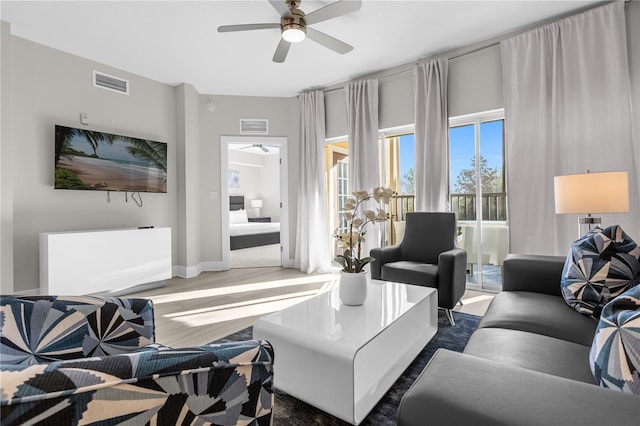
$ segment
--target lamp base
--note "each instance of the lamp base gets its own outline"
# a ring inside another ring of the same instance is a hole
[[[583,234],[582,229],[582,225],[588,225],[588,231],[592,230],[592,225],[598,225],[602,223],[602,222],[601,218],[597,217],[591,217],[590,215],[586,217],[579,217],[578,220],[578,235],[580,238]]]
[[[579,224],[585,224],[589,225],[590,228],[592,224],[601,224],[601,218],[592,217],[588,216],[590,217],[586,217],[578,218],[579,222]]]
[[[254,212],[254,217],[260,217],[260,209],[262,208],[256,207],[253,208]]]

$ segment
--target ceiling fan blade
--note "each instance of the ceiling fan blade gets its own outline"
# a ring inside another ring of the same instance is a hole
[[[281,38],[273,57],[273,62],[279,63],[283,63],[287,56],[291,43]]]
[[[340,54],[344,54],[349,52],[354,49],[352,46],[341,41],[324,33],[319,31],[312,28],[307,27],[307,32],[306,34],[308,38],[323,46]]]
[[[311,12],[304,16],[304,19],[307,25],[313,24],[347,14],[354,12],[360,9],[362,4],[362,0],[340,0]]]
[[[291,14],[289,9],[284,0],[269,0],[269,2],[278,13],[281,17],[291,17]]]
[[[280,29],[281,24],[277,23],[260,23],[256,24],[247,24],[231,25],[219,26],[217,30],[219,32],[229,32],[244,31],[266,29],[271,29],[275,28]]]

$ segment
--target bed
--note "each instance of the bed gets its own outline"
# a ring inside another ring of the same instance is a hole
[[[280,244],[280,223],[276,222],[249,222],[246,213],[244,196],[230,196],[230,218],[229,222],[230,244],[230,249],[233,250],[275,244]]]

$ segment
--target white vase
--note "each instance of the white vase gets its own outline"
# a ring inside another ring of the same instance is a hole
[[[347,305],[356,306],[364,304],[367,297],[367,285],[368,279],[366,270],[358,273],[348,273],[340,270],[339,296],[343,304]]]

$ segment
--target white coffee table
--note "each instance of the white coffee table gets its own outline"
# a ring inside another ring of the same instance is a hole
[[[258,319],[253,328],[253,338],[267,340],[274,346],[274,387],[352,424],[359,424],[434,335],[437,331],[437,293],[435,289],[398,283],[372,280],[368,285],[368,298],[363,306],[347,306],[340,302],[337,282],[327,291],[300,303]]]

